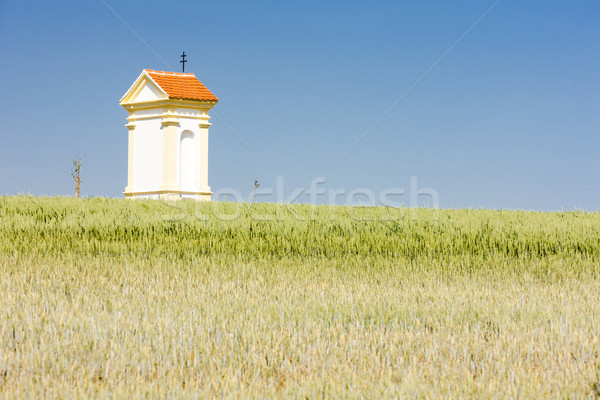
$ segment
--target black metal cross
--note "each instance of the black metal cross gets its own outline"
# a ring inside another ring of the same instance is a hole
[[[184,51],[181,56],[182,58],[183,59],[179,62],[182,63],[182,71],[184,74],[185,70],[185,62],[186,64],[187,60],[185,60],[186,55]]]

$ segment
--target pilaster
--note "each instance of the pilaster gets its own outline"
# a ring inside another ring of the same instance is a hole
[[[135,124],[129,123],[125,125],[128,129],[128,176],[127,185],[125,189],[125,194],[135,192],[134,185],[134,152],[135,128]]]
[[[180,190],[179,186],[177,183],[177,147],[178,119],[171,117],[166,117],[161,121],[163,132],[163,165],[162,182],[160,188],[161,191],[176,191]]]
[[[199,166],[199,186],[198,190],[208,194],[212,194],[211,189],[208,184],[208,155],[209,137],[208,130],[211,125],[208,121],[204,121],[198,124],[199,128],[198,135],[198,142],[199,150],[198,148]]]

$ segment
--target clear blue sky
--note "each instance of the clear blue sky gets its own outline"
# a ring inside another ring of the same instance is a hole
[[[171,2],[105,0],[169,65],[179,70],[179,55],[183,50],[190,56],[185,72],[193,72],[221,99],[214,111],[261,156],[257,157],[214,115],[210,135],[209,183],[214,190],[230,186],[247,195],[257,177],[265,188],[275,188],[277,176],[283,177],[286,198],[294,187],[307,187],[314,177],[326,177],[325,189],[366,187],[376,192],[392,187],[409,189],[410,176],[417,177],[419,185],[437,189],[441,207],[473,207],[554,210],[579,208],[600,210],[600,1],[503,0],[345,157],[340,157],[495,1],[299,1],[205,1]],[[0,194],[32,193],[38,195],[72,194],[74,186],[70,175],[71,161],[79,151],[83,158],[82,195],[120,197],[126,184],[127,148],[126,113],[117,102],[143,68],[164,69],[168,68],[100,1],[0,2],[1,93]]]

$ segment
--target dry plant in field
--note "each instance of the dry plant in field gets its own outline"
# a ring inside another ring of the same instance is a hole
[[[75,182],[75,194],[76,198],[80,198],[80,188],[81,180],[80,176],[82,161],[81,157],[79,155],[72,161],[73,167],[71,174]]]

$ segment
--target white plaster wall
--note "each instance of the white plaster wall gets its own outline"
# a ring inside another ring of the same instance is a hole
[[[159,90],[151,84],[146,84],[135,98],[134,100],[135,102],[144,101],[149,101],[166,98],[166,96]]]
[[[135,192],[150,192],[159,191],[162,183],[163,163],[163,140],[164,130],[161,123],[163,119],[160,111],[154,110],[138,110],[133,117],[135,126],[134,152],[133,169],[134,167],[133,186]],[[208,156],[207,151],[201,150],[207,145],[206,141],[207,129],[202,129],[197,125],[202,122],[197,117],[205,113],[200,110],[189,110],[190,118],[178,117],[176,151],[170,156],[175,158],[177,184],[182,191],[202,192],[211,191],[207,183],[206,168],[207,160],[201,159]],[[187,156],[182,161],[182,134],[187,131],[192,132],[192,138],[188,140]],[[182,182],[182,168],[189,172],[192,178],[186,182]],[[185,195],[181,197],[197,199],[196,195]],[[146,198],[145,195],[139,195],[135,198]],[[178,109],[178,111],[185,111],[188,109]],[[135,117],[146,117],[140,120]]]
[[[163,145],[163,132],[160,118],[155,119],[141,120],[136,121],[134,145],[134,186],[136,192],[155,191],[159,190],[162,181],[163,159],[162,147]]]

